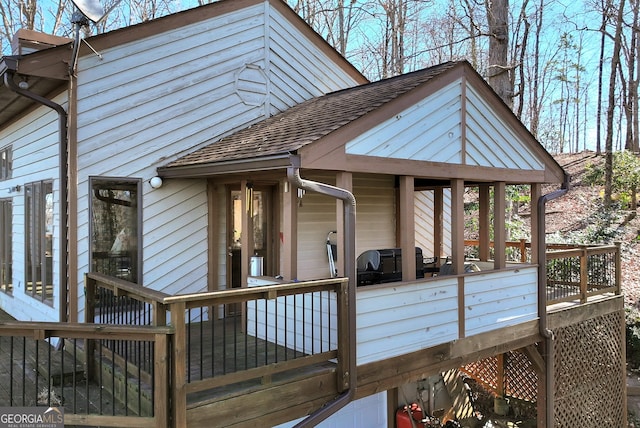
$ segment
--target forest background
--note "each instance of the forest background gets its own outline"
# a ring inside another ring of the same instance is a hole
[[[638,102],[640,71],[640,0],[454,0],[286,0],[303,19],[372,81],[378,80],[449,61],[467,59],[549,152],[559,154],[591,150],[604,155],[604,165],[597,180],[604,186],[602,202],[605,209],[616,208],[615,197],[622,192],[630,194],[632,209],[636,208],[636,191],[640,184],[640,124]],[[76,33],[73,16],[78,4],[99,4],[104,11],[103,18],[82,27],[82,37],[136,24],[207,3],[211,0],[0,0],[2,55],[11,55],[11,42],[17,29],[24,28],[72,38]]]
[[[639,2],[635,0],[403,0],[288,0],[289,5],[319,33],[371,80],[377,80],[452,60],[466,59],[480,72],[520,119],[551,153],[576,152],[587,149],[603,152],[625,149],[638,152],[638,81],[640,77]],[[0,0],[2,55],[11,55],[11,38],[20,27],[67,37],[74,37],[71,16],[75,9],[71,0]],[[86,28],[86,35],[105,32],[204,4],[208,0],[102,0],[103,8],[109,12],[103,20]]]

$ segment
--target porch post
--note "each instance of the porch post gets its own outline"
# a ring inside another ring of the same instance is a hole
[[[452,266],[454,274],[462,274],[464,271],[464,181],[460,179],[451,179],[451,236]]]
[[[441,187],[434,188],[434,242],[433,255],[437,257],[436,262],[436,267],[441,266],[441,258],[443,254],[443,229],[444,231],[443,222],[444,201],[443,188]]]
[[[240,254],[241,264],[241,278],[240,287],[247,287],[249,272],[249,263],[253,248],[253,230],[252,207],[252,186],[246,180],[242,180],[240,192],[241,199],[242,219],[241,250]]]
[[[506,211],[506,184],[503,182],[498,182],[494,184],[494,269],[503,269],[506,265],[506,259],[505,255],[506,235],[505,217]]]
[[[399,238],[400,247],[402,252],[402,281],[411,281],[416,279],[415,235],[414,191],[414,178],[410,176],[401,176],[399,184],[399,212],[398,216],[399,222],[399,226],[398,231],[400,235]]]
[[[281,182],[283,215],[282,222],[283,229],[280,238],[280,244],[282,247],[281,275],[288,280],[293,280],[297,278],[297,214],[298,210],[296,189],[285,179]]]
[[[490,186],[487,184],[481,184],[479,187],[479,260],[488,262],[490,254],[490,230],[489,226],[490,220]]]
[[[466,335],[465,284],[463,273],[464,273],[464,181],[460,179],[451,179],[451,240],[452,262],[453,274],[459,275],[457,279],[458,285],[458,337],[463,339]]]
[[[336,268],[339,276],[347,276],[345,269],[345,249],[344,244],[346,238],[344,234],[344,201],[340,199],[336,199],[336,225],[337,237],[336,241],[337,247],[337,259]],[[353,193],[353,175],[349,172],[338,172],[336,175],[336,186]]]
[[[542,195],[542,185],[539,183],[532,183],[530,187],[531,222],[531,228],[530,232],[531,238],[531,263],[535,264],[539,263],[538,251],[541,244],[539,237],[538,222],[538,211],[535,207],[536,201],[538,201]]]

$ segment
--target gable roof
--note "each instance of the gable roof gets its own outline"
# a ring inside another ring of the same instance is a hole
[[[295,152],[301,148],[358,119],[370,112],[454,67],[456,63],[449,62],[423,70],[376,82],[338,91],[303,102],[281,113],[264,120],[250,127],[235,133],[168,164],[168,168],[233,160],[255,158]]]
[[[282,0],[221,0],[175,13],[137,24],[92,36],[85,39],[86,43],[79,43],[78,56],[94,55],[107,49],[129,43],[175,29],[185,27],[211,18],[220,16],[261,4],[268,4],[276,10],[292,25],[305,35],[305,40],[314,45],[331,59],[334,65],[342,70],[356,81],[364,83],[369,81],[359,71],[316,32]],[[73,40],[34,32],[30,32],[19,39],[29,44],[29,39],[41,39],[50,42],[46,44],[39,40],[34,40],[41,50],[34,52],[4,57],[0,57],[0,126],[11,121],[15,117],[34,105],[32,101],[16,94],[5,86],[2,81],[7,71],[16,75],[16,79],[29,79],[30,91],[40,96],[50,97],[54,91],[58,93],[66,89],[69,81],[69,66],[73,50]]]
[[[243,171],[256,171],[262,169],[276,169],[288,166],[316,167],[320,164],[314,160],[344,145],[350,139],[369,130],[378,123],[401,113],[403,109],[424,99],[426,95],[463,76],[482,88],[484,96],[491,99],[491,106],[517,130],[518,138],[524,141],[535,155],[552,172],[544,176],[558,182],[565,180],[564,171],[475,71],[467,61],[445,63],[429,68],[335,92],[309,100],[240,131],[234,133],[169,163],[157,169],[159,174],[166,177],[210,175]],[[338,133],[349,134],[340,138],[331,138]],[[253,161],[257,165],[253,168],[246,165]],[[401,173],[403,167],[399,165],[397,174]]]

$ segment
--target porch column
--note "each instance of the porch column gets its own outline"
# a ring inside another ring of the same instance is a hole
[[[464,181],[460,179],[451,179],[451,228],[452,266],[454,274],[462,274],[464,271]]]
[[[437,257],[436,262],[436,266],[439,267],[441,263],[441,258],[443,255],[443,231],[444,229],[443,222],[444,202],[443,187],[438,187],[434,189],[434,228],[433,232],[434,236],[433,241],[434,246],[433,251],[433,255]]]
[[[298,211],[297,194],[296,190],[286,179],[281,182],[283,215],[282,222],[282,230],[279,238],[280,240],[282,261],[281,262],[281,275],[288,280],[292,280],[297,278],[297,215]]]
[[[241,258],[241,287],[247,287],[247,281],[249,274],[249,265],[254,246],[253,237],[253,215],[252,211],[253,195],[253,185],[242,179],[240,192],[241,198],[242,220],[241,249],[240,260]]]
[[[344,218],[344,201],[340,199],[336,199],[336,225],[337,237],[336,241],[337,259],[336,268],[339,276],[346,276],[345,269],[345,249],[344,245],[345,241]],[[338,172],[336,175],[336,186],[353,193],[353,175],[349,172]]]
[[[490,226],[489,228],[490,220],[490,185],[486,184],[480,184],[479,189],[479,260],[488,262],[490,254]]]
[[[506,184],[503,182],[494,183],[494,269],[503,269],[506,265],[506,255],[505,251],[506,233],[505,219],[506,209]]]
[[[460,179],[451,179],[451,241],[452,263],[452,273],[456,275],[460,275],[464,273],[464,181]],[[463,339],[466,335],[465,284],[464,276],[458,276],[457,280],[458,306],[458,337]]]
[[[223,208],[226,207],[224,193],[220,191],[220,187],[211,180],[207,180],[207,205],[209,214],[208,221],[209,226],[208,231],[208,256],[207,261],[208,265],[207,286],[207,291],[217,291],[220,289],[219,272],[218,266],[222,263],[227,263],[228,257],[226,254],[231,250],[227,250],[220,254],[220,250],[221,246],[226,249],[226,238],[222,242],[220,236],[222,232],[220,226],[220,220],[223,213]]]
[[[401,176],[399,181],[399,202],[398,206],[399,210],[398,216],[399,222],[399,242],[402,253],[402,281],[411,281],[416,279],[415,235],[414,189],[414,177],[408,176]]]
[[[530,196],[531,218],[530,222],[531,248],[531,263],[535,264],[539,263],[538,256],[538,250],[541,243],[541,237],[539,236],[537,203],[542,195],[542,185],[539,183],[532,183],[530,187]]]

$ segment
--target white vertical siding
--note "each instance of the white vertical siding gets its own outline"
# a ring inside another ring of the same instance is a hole
[[[14,288],[12,297],[0,292],[0,308],[15,317],[22,320],[57,321],[59,317],[60,235],[60,209],[59,196],[60,192],[59,151],[58,114],[52,109],[43,106],[36,109],[0,131],[0,148],[12,147],[13,170],[11,178],[0,182],[0,197],[12,199],[12,264],[13,284]],[[24,185],[41,180],[52,181],[54,195],[53,218],[53,274],[54,290],[53,307],[25,295],[25,200]],[[53,101],[66,107],[67,98],[66,93],[55,97]],[[22,187],[19,192],[9,192],[8,188],[17,186]]]
[[[457,164],[462,163],[461,122],[462,117],[461,102],[461,83],[457,81],[439,90],[390,119],[363,133],[349,142],[345,149],[348,154],[362,155],[389,158],[419,160]]]
[[[490,272],[483,274],[476,274],[465,277],[465,323],[467,336],[511,326],[538,318],[537,309],[537,267],[524,267],[520,269]]]
[[[513,130],[477,92],[468,84],[466,88],[467,100],[466,122],[467,120],[466,164],[505,168],[544,170],[544,165]]]

